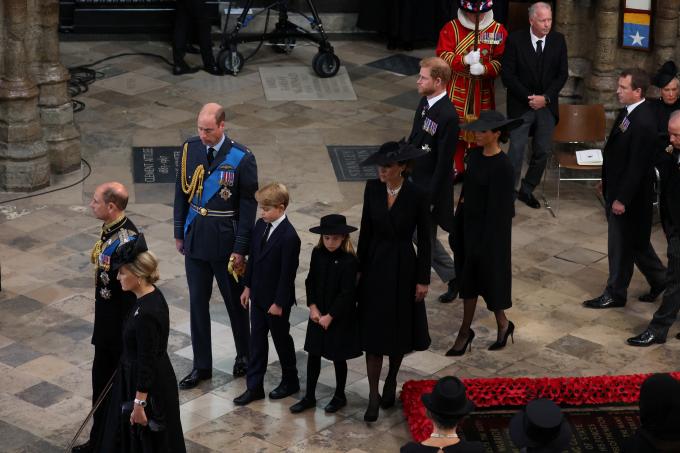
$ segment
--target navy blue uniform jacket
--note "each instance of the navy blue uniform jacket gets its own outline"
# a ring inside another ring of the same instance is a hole
[[[295,279],[298,266],[301,242],[293,226],[286,217],[271,233],[263,249],[261,246],[261,241],[266,225],[262,219],[258,220],[253,230],[253,235],[244,283],[250,290],[250,298],[253,304],[267,311],[273,303],[287,310],[295,303]]]
[[[184,239],[184,252],[187,257],[209,261],[227,260],[232,252],[245,255],[249,252],[250,234],[255,218],[257,204],[254,195],[258,188],[256,163],[254,155],[244,146],[236,143],[226,137],[211,166],[208,166],[206,146],[201,142],[199,137],[193,137],[188,140],[187,165],[186,173],[189,183],[196,167],[202,165],[206,168],[204,179],[219,169],[231,147],[235,146],[247,152],[236,169],[233,185],[228,187],[232,194],[226,201],[217,192],[203,207],[211,210],[228,211],[234,210],[237,214],[233,217],[213,217],[197,215],[184,235],[184,224],[190,208],[187,196],[182,190],[179,171],[175,190],[174,213],[174,239]]]

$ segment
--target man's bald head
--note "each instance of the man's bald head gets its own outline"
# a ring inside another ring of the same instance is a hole
[[[668,125],[668,130],[670,141],[674,148],[680,149],[680,110],[676,110],[671,113]]]
[[[225,121],[225,113],[224,109],[221,105],[214,103],[209,103],[204,105],[199,113],[197,121],[197,126],[198,134],[203,144],[211,147],[217,145],[224,135]]]
[[[120,211],[124,211],[127,206],[129,195],[127,189],[122,183],[113,181],[105,183],[99,186],[101,189],[102,196],[105,203],[113,203]]]
[[[124,211],[127,206],[129,196],[128,191],[124,185],[118,182],[107,182],[100,185],[96,188],[90,203],[90,207],[95,217],[106,222],[111,222],[124,214]]]

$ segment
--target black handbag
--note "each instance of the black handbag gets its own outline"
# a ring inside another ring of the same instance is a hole
[[[416,351],[423,351],[428,349],[431,343],[431,338],[429,334],[429,329],[425,301],[415,301],[413,304],[413,314],[412,318],[413,334],[413,349]]]

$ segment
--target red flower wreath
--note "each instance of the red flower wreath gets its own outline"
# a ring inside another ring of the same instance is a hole
[[[632,375],[577,377],[543,378],[496,378],[462,379],[467,389],[467,395],[477,408],[506,407],[519,407],[536,398],[548,398],[561,405],[568,406],[619,404],[629,404],[638,402],[641,383],[651,374]],[[403,404],[403,409],[413,437],[418,442],[428,437],[432,431],[432,423],[425,417],[425,409],[421,401],[421,394],[431,392],[436,380],[425,380],[423,381],[408,381],[403,385],[400,397]],[[670,373],[676,379],[680,380],[680,372]]]

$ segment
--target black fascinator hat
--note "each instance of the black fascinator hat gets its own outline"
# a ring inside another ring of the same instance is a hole
[[[139,233],[135,236],[128,236],[126,241],[118,246],[111,258],[111,270],[117,270],[123,265],[132,263],[140,253],[148,251],[148,249],[143,232]]]

